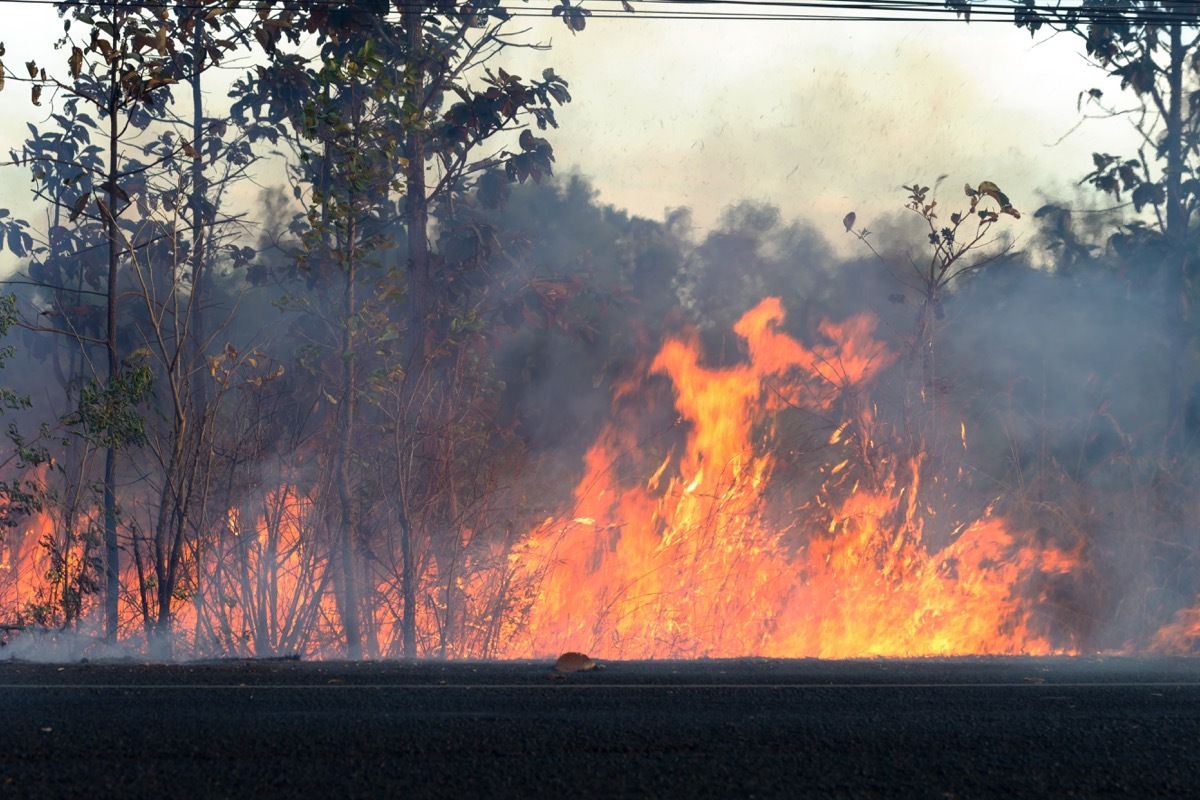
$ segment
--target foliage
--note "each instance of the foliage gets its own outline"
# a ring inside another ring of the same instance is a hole
[[[1168,408],[1163,441],[1167,450],[1178,454],[1185,445],[1183,437],[1187,388],[1187,352],[1194,344],[1194,323],[1190,320],[1196,269],[1194,254],[1194,218],[1200,206],[1199,150],[1200,94],[1194,89],[1200,64],[1200,13],[1195,5],[1153,0],[1087,1],[1076,7],[1037,8],[1027,3],[1015,22],[1034,33],[1044,25],[1069,31],[1083,39],[1087,56],[1134,95],[1133,127],[1142,140],[1136,158],[1093,153],[1093,170],[1083,180],[1119,201],[1124,191],[1137,213],[1149,212],[1153,219],[1152,226],[1130,225],[1110,238],[1108,246],[1128,252],[1137,244],[1146,244],[1140,259],[1161,275],[1163,294],[1162,326],[1170,354],[1166,367]],[[1085,97],[1113,117],[1118,110],[1104,105],[1102,91],[1091,88]]]
[[[42,494],[35,484],[17,477],[0,480],[0,531],[15,526],[19,519],[42,508]],[[7,437],[14,450],[14,457],[0,461],[0,465],[7,467],[12,466],[21,471],[30,466],[38,466],[48,459],[42,448],[28,442],[14,422],[7,427]],[[5,337],[18,320],[14,294],[0,296],[0,337]],[[0,409],[12,412],[30,408],[32,404],[30,397],[3,386],[0,390]],[[5,369],[5,362],[13,356],[15,350],[12,345],[5,345],[0,348],[0,369]]]
[[[357,3],[260,4],[247,14],[221,3],[162,8],[120,3],[71,7],[61,82],[35,64],[15,77],[50,114],[12,154],[50,211],[44,234],[0,210],[1,244],[27,260],[26,330],[39,352],[0,351],[56,390],[37,408],[9,388],[0,397],[13,419],[3,493],[5,525],[44,514],[53,535],[34,537],[45,591],[10,609],[32,623],[65,625],[90,614],[115,550],[122,637],[171,635],[193,653],[488,656],[538,593],[514,568],[525,534],[571,500],[587,446],[612,415],[629,420],[629,448],[610,471],[673,470],[686,432],[666,382],[654,377],[640,394],[629,389],[664,340],[694,330],[715,370],[746,361],[732,323],[766,295],[785,298],[787,334],[799,342],[819,342],[823,321],[874,311],[887,349],[906,355],[882,373],[877,399],[848,388],[831,410],[790,405],[755,432],[753,447],[777,449],[770,513],[800,548],[805,499],[887,482],[904,468],[930,488],[905,511],[947,542],[961,530],[963,502],[947,486],[975,488],[970,503],[1006,505],[1062,546],[1088,541],[1113,564],[1121,560],[1118,498],[1137,495],[1137,515],[1155,511],[1146,490],[1170,479],[1141,444],[1154,424],[1136,422],[1138,408],[1157,409],[1152,376],[1168,362],[1156,333],[1135,326],[1157,312],[1135,280],[1114,291],[1107,281],[1168,250],[1164,225],[1149,219],[1179,196],[1194,206],[1190,167],[1173,195],[1159,139],[1134,158],[1098,154],[1085,181],[1147,217],[1122,221],[1107,253],[1081,239],[1073,269],[1036,271],[1014,249],[1005,224],[1023,217],[995,182],[969,184],[953,213],[921,182],[906,186],[905,217],[920,231],[918,248],[880,248],[851,214],[845,225],[874,256],[843,262],[819,232],[753,200],[730,207],[711,231],[692,231],[686,209],[649,221],[603,205],[583,178],[556,176],[551,134],[570,87],[552,68],[523,79],[501,67],[508,11],[491,1],[466,7],[404,7]],[[288,187],[266,195],[257,242],[231,223],[226,199],[253,160],[268,154],[286,163]],[[1088,45],[1153,110],[1163,74],[1130,66],[1158,46],[1133,27]],[[183,111],[185,89],[202,98],[200,72],[235,55],[258,60],[234,86],[230,119]],[[1191,588],[1184,568],[1144,586],[1178,604]],[[1186,548],[1182,533],[1170,532],[1144,549],[1162,562]],[[588,10],[563,2],[553,10],[573,32],[585,30]],[[1033,216],[1065,237],[1071,219],[1057,203]],[[16,320],[16,302],[0,304],[0,334]],[[34,416],[45,425],[25,439],[17,426]],[[1036,493],[1051,485],[1064,493],[1058,507]],[[45,467],[44,478],[11,477],[29,466]],[[1047,352],[1068,366],[1046,371]]]
[[[108,381],[89,380],[80,386],[76,409],[64,418],[65,424],[78,429],[81,436],[90,443],[106,449],[142,446],[147,440],[144,416],[136,409],[146,405],[153,392],[154,376],[150,366],[137,357],[133,363],[127,363],[122,371]]]

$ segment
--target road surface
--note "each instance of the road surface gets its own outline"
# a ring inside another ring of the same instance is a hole
[[[595,671],[557,676],[550,662],[452,663],[207,662],[171,665],[114,662],[57,664],[0,663],[0,797],[446,797],[450,798],[777,797],[1200,797],[1200,660],[971,658],[947,660],[615,662]]]

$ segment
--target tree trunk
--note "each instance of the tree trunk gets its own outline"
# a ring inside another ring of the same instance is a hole
[[[356,311],[355,284],[355,269],[353,249],[354,221],[349,222],[347,254],[348,266],[346,270],[343,300],[342,363],[342,388],[339,409],[341,420],[336,458],[336,480],[340,509],[339,549],[343,584],[343,603],[342,614],[348,659],[361,659],[363,654],[360,624],[357,580],[354,553],[354,539],[357,522],[354,496],[349,474],[355,422],[355,389],[357,378],[357,360],[353,353],[352,319]]]
[[[342,327],[340,340],[342,372],[338,413],[340,421],[336,454],[335,477],[340,509],[339,549],[342,583],[342,615],[348,658],[356,660],[363,658],[363,652],[355,552],[355,537],[358,526],[357,506],[350,475],[354,441],[358,359],[355,351],[356,343],[354,333],[357,327],[357,306],[356,287],[359,231],[356,206],[352,190],[340,254],[344,260],[344,287],[340,322]],[[356,98],[352,103],[356,131],[358,120],[358,104]]]
[[[411,522],[403,506],[405,499],[401,498],[401,517],[400,522],[402,569],[401,582],[402,604],[402,628],[403,658],[412,659],[417,657],[416,642],[416,574],[413,549]]]
[[[406,222],[408,237],[408,253],[410,321],[410,343],[413,357],[409,365],[410,371],[420,371],[418,366],[428,355],[431,343],[427,322],[432,296],[428,234],[428,205],[425,166],[425,156],[427,131],[416,125],[408,131],[407,139],[406,198]],[[425,102],[424,92],[425,76],[422,48],[422,6],[418,3],[411,3],[404,6],[404,26],[406,31],[409,57],[413,62],[413,82],[409,89],[409,106],[423,114]]]
[[[193,310],[189,322],[189,331],[195,368],[203,364],[207,332],[205,323],[207,295],[207,282],[205,253],[206,247],[205,234],[207,221],[203,212],[207,188],[202,158],[194,158],[191,165],[192,248],[191,253],[192,290],[190,304]],[[192,43],[192,143],[197,152],[203,152],[203,105],[201,88],[204,24],[203,9],[198,9],[195,18]],[[206,371],[194,368],[191,388],[194,394],[195,410],[192,417],[202,421],[206,412],[208,386],[205,379]]]
[[[1168,70],[1169,93],[1166,124],[1167,148],[1167,165],[1164,178],[1167,210],[1166,231],[1167,255],[1165,287],[1165,332],[1168,342],[1167,383],[1167,422],[1169,449],[1176,453],[1184,445],[1183,412],[1185,406],[1183,372],[1186,344],[1186,319],[1187,219],[1181,187],[1184,167],[1182,94],[1183,67],[1186,51],[1182,39],[1182,24],[1176,21],[1170,28],[1170,60]]]
[[[402,401],[405,435],[409,437],[409,446],[424,449],[422,442],[412,437],[419,437],[421,409],[415,407],[419,381],[424,379],[424,364],[432,347],[428,322],[432,301],[428,231],[428,205],[425,166],[426,130],[416,125],[407,134],[406,200],[405,213],[407,240],[409,321],[407,366]],[[402,627],[404,654],[406,658],[416,658],[416,573],[413,549],[413,521],[407,496],[399,499],[402,511],[401,529],[403,614]],[[408,55],[413,64],[413,80],[408,91],[408,106],[423,114],[425,103],[425,69],[423,51],[422,4],[412,3],[404,6],[403,23],[406,31]],[[410,474],[399,489],[403,492],[419,491],[423,483]],[[408,461],[419,469],[428,470],[432,467],[425,459],[409,457]]]
[[[120,88],[116,69],[110,69],[108,92],[109,137],[107,209],[104,215],[108,254],[108,264],[106,310],[106,336],[107,372],[106,383],[110,390],[120,370],[117,346],[118,274],[118,234],[115,213],[118,170],[118,141],[119,131],[117,115]],[[119,550],[117,538],[116,502],[115,491],[117,445],[110,437],[106,443],[103,486],[104,541],[106,570],[105,593],[105,638],[110,641],[116,641],[118,628],[119,588]],[[113,14],[115,27],[116,11],[114,7]]]

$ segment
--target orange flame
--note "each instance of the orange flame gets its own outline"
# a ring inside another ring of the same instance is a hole
[[[1155,633],[1148,648],[1150,652],[1162,655],[1194,655],[1200,651],[1200,604],[1192,607],[1179,610],[1171,622],[1167,623]]]
[[[525,620],[512,628],[507,656],[542,656],[573,649],[608,658],[747,656],[825,657],[942,655],[976,653],[1047,653],[1060,651],[1032,622],[1038,576],[1075,569],[1079,556],[1029,545],[993,516],[966,527],[949,545],[932,554],[923,541],[922,524],[912,510],[919,465],[911,465],[911,484],[900,489],[893,474],[879,491],[857,490],[834,508],[827,531],[808,521],[780,529],[768,521],[766,490],[775,464],[769,448],[756,447],[755,437],[786,404],[826,412],[896,358],[873,337],[875,319],[864,315],[819,327],[825,342],[811,349],[779,330],[784,318],[780,302],[772,297],[745,314],[734,328],[747,344],[747,363],[723,368],[705,367],[695,338],[666,342],[650,371],[668,375],[676,392],[675,406],[690,430],[676,473],[662,486],[667,461],[641,485],[620,485],[612,465],[637,444],[619,425],[608,428],[588,452],[571,519],[551,519],[530,534],[512,557],[540,587]],[[852,422],[861,430],[870,426],[870,410],[860,402]],[[832,441],[842,439],[845,424],[836,429]]]
[[[418,652],[465,656],[544,657],[575,650],[599,658],[939,656],[973,654],[1046,654],[1075,652],[1071,636],[1052,629],[1043,610],[1057,576],[1080,575],[1089,568],[1081,552],[1043,544],[990,511],[948,525],[922,499],[923,453],[900,462],[876,445],[877,422],[865,390],[897,357],[875,337],[876,320],[866,314],[820,325],[812,348],[785,333],[782,303],[770,297],[746,313],[733,328],[745,343],[743,363],[712,367],[694,335],[669,339],[642,374],[616,388],[614,402],[627,416],[609,425],[587,452],[571,510],[530,530],[513,547],[461,530],[462,556],[441,574],[428,541],[416,543]],[[286,482],[261,490],[227,513],[217,531],[189,551],[191,583],[178,588],[173,620],[182,647],[197,653],[341,655],[342,632],[329,520],[317,501]],[[100,587],[80,592],[69,616],[67,594],[95,568],[98,549],[94,509],[69,525],[48,513],[32,515],[0,539],[0,623],[29,622],[52,627],[99,620]],[[389,567],[362,565],[366,598],[360,602],[373,656],[400,653],[401,586],[394,563]],[[824,462],[807,481],[787,480],[778,457],[789,435],[776,427],[795,408],[826,419]],[[122,636],[129,642],[149,627],[144,578],[126,558],[119,606]],[[1177,614],[1148,644],[1151,653],[1195,653],[1200,647],[1200,604]],[[650,378],[670,382],[677,423],[649,445],[632,423],[647,419]],[[953,434],[967,447],[968,429],[961,424]]]

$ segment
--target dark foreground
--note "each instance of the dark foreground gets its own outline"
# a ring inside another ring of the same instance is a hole
[[[226,662],[173,665],[110,663],[50,665],[0,661],[0,797],[483,797],[897,797],[1200,796],[1200,663],[1184,660],[1110,659],[992,659],[836,662],[762,660],[610,663],[605,670],[552,678],[548,663],[358,663]]]

